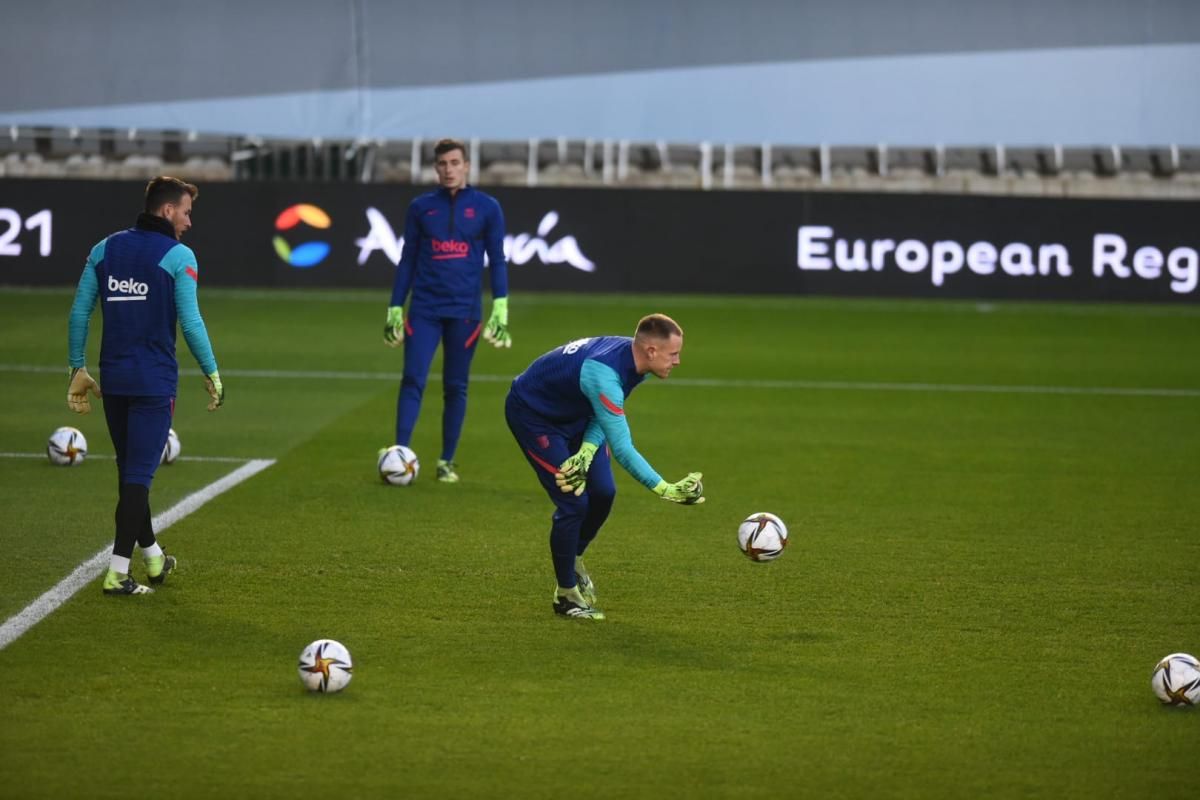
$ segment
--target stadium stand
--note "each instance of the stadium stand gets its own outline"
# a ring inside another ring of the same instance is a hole
[[[1200,147],[1166,146],[1125,148],[1115,144],[1089,147],[980,145],[976,146],[806,145],[570,139],[563,137],[508,141],[469,139],[472,182],[485,186],[616,186],[734,190],[779,190],[913,192],[1095,197],[1200,198]],[[164,172],[197,181],[317,181],[433,184],[433,139],[304,141],[201,134],[194,132],[11,126],[0,134],[0,177],[45,177],[142,180]]]

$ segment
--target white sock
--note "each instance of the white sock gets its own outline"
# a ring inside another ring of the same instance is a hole
[[[158,557],[163,555],[163,550],[156,540],[156,542],[148,548],[144,548],[142,552],[144,560],[154,557]]]
[[[114,554],[110,560],[110,570],[119,574],[128,575],[130,567],[130,558],[118,556]]]

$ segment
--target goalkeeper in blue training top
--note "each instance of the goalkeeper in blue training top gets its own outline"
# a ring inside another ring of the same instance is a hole
[[[105,418],[114,447],[119,479],[115,540],[102,592],[109,595],[140,595],[154,591],[131,577],[130,563],[135,542],[140,546],[150,584],[162,584],[175,568],[177,559],[164,553],[153,532],[149,503],[149,490],[171,427],[178,381],[176,354],[176,322],[204,374],[210,412],[223,405],[224,389],[197,301],[198,265],[193,251],[178,240],[191,226],[192,202],[199,192],[194,185],[164,175],[148,182],[143,211],[132,228],[109,235],[91,250],[77,288],[67,325],[70,375],[66,402],[71,410],[86,415],[91,409],[88,393],[101,397],[101,387],[89,374],[84,362],[90,317],[99,301],[104,320],[99,360]]]
[[[600,620],[605,616],[596,606],[596,586],[580,559],[608,517],[616,492],[610,458],[614,458],[639,482],[665,500],[683,504],[703,503],[702,473],[693,472],[674,484],[664,480],[634,447],[625,413],[625,399],[649,372],[664,380],[679,363],[684,334],[676,322],[663,314],[652,314],[639,321],[634,337],[606,336],[578,339],[542,355],[514,380],[506,401],[506,419],[516,441],[556,507],[550,535],[550,548],[558,585],[553,610],[566,618]]]
[[[385,343],[393,347],[404,346],[403,376],[397,402],[395,444],[409,446],[419,412],[431,363],[440,342],[443,346],[443,387],[442,450],[437,466],[437,480],[450,483],[459,481],[455,455],[466,413],[469,369],[480,334],[496,347],[509,347],[507,267],[504,252],[505,223],[498,201],[466,183],[469,167],[462,142],[444,138],[435,145],[435,162],[440,188],[415,198],[409,206],[406,217],[403,250],[395,274],[392,296],[384,330]],[[493,301],[487,324],[481,323],[481,287],[485,253],[488,257]],[[406,318],[403,305],[411,288],[412,295]]]

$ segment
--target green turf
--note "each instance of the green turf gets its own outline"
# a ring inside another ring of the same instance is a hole
[[[1160,707],[1149,689],[1149,668],[1167,652],[1200,650],[1196,566],[1200,561],[1200,311],[1187,307],[941,303],[750,298],[514,296],[512,351],[479,350],[456,487],[431,480],[439,446],[440,391],[434,379],[414,443],[425,471],[411,488],[384,487],[373,472],[374,450],[390,441],[400,354],[381,345],[385,294],[204,291],[201,301],[228,390],[228,407],[212,415],[188,354],[175,421],[186,454],[279,460],[163,533],[181,568],[163,590],[147,598],[106,599],[95,582],[0,653],[5,714],[0,729],[0,796],[347,797],[1195,797],[1200,714]],[[609,620],[595,625],[555,619],[547,541],[550,506],[506,431],[501,410],[508,379],[539,353],[578,335],[626,331],[648,310],[671,312],[687,329],[682,365],[666,384],[650,379],[627,404],[637,446],[668,479],[703,469],[708,503],[688,509],[661,502],[618,470],[619,500],[587,560]],[[0,459],[0,530],[10,569],[0,591],[0,615],[9,616],[109,542],[115,477],[101,414],[79,419],[65,410],[65,322],[70,292],[0,290],[0,452],[39,452],[53,427],[75,423],[87,433],[95,457],[77,469],[56,469],[37,459]],[[319,636],[340,639],[354,654],[357,675],[341,696],[307,696],[293,669],[302,646]],[[736,523],[762,509],[788,521],[793,541],[779,562],[755,566],[736,552]],[[237,467],[233,462],[183,462],[161,471],[151,496],[157,511]],[[1189,390],[1173,396],[945,390],[965,386]],[[265,377],[260,370],[331,372],[328,376]],[[879,385],[932,384],[917,392]]]

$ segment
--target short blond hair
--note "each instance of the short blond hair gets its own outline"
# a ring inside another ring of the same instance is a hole
[[[669,316],[659,313],[654,313],[643,317],[638,323],[635,333],[635,338],[643,339],[647,338],[668,339],[673,335],[683,336],[682,328]]]

